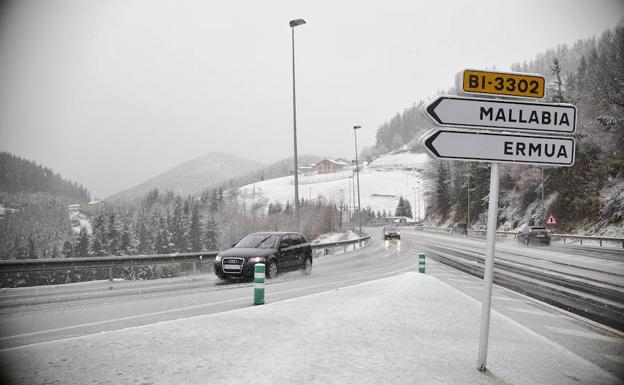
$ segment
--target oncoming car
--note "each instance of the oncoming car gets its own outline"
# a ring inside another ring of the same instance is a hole
[[[400,239],[400,232],[399,228],[395,225],[387,225],[383,227],[384,236],[384,240],[393,238]]]
[[[529,245],[538,243],[545,245],[550,245],[550,236],[548,232],[545,227],[541,226],[525,226],[518,232],[517,237],[518,241],[528,246]]]
[[[301,234],[288,232],[264,232],[249,234],[236,243],[233,247],[222,252],[217,255],[214,262],[214,272],[221,279],[236,278],[253,278],[255,263],[264,263],[267,278],[275,278],[279,273],[292,270],[301,270],[306,274],[310,274],[312,267],[312,253],[310,245]]]

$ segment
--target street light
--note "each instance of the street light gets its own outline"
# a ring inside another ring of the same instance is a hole
[[[359,223],[359,231],[361,237],[362,235],[362,217],[361,213],[360,194],[359,170],[358,156],[357,143],[357,130],[361,128],[362,127],[358,125],[353,127],[354,131],[355,143],[356,171],[357,179],[357,193],[358,201]]]
[[[307,23],[302,19],[296,19],[289,22],[292,33],[292,61],[293,83],[293,122],[294,144],[294,184],[295,188],[294,209],[295,220],[298,233],[300,230],[300,219],[298,183],[297,137],[296,122],[296,105],[295,82],[295,55],[294,32],[294,27]]]

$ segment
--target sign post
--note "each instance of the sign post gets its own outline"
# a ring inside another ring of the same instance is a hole
[[[478,361],[478,370],[486,371],[487,354],[492,296],[499,185],[499,163],[511,163],[559,166],[570,166],[574,165],[576,144],[574,138],[551,136],[551,134],[572,134],[576,129],[577,111],[575,106],[568,104],[538,103],[514,100],[488,99],[472,97],[441,96],[425,107],[426,112],[437,125],[455,127],[450,129],[443,128],[433,129],[421,137],[421,143],[434,158],[467,161],[491,162],[489,201],[487,221],[486,253],[484,267],[484,288],[482,306]],[[545,78],[541,75],[487,71],[468,69],[462,72],[461,89],[463,93],[525,98],[543,98],[545,93]],[[556,222],[552,214],[545,223]],[[523,130],[526,134],[519,134],[514,132]]]
[[[499,174],[499,164],[494,161],[491,165],[490,185],[487,228],[486,247],[486,253],[484,269],[484,292],[482,306],[480,335],[478,361],[478,368],[481,372],[486,370],[486,365],[491,307],[494,263],[495,241],[496,235],[498,204]]]

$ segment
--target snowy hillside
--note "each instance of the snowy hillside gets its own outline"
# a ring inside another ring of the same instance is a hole
[[[360,173],[360,193],[361,205],[363,209],[370,206],[375,212],[384,210],[394,213],[400,196],[407,198],[412,206],[413,212],[418,210],[418,204],[414,209],[414,204],[417,199],[418,193],[415,189],[423,185],[422,170],[429,155],[420,153],[402,152],[381,156],[362,166]],[[355,205],[357,207],[357,182],[355,182],[355,194],[353,190],[354,179],[349,178],[353,175],[351,169],[338,172],[325,174],[305,174],[299,176],[299,198],[314,200],[321,196],[328,201],[333,201],[339,204],[343,202],[353,208],[355,195]],[[288,201],[292,203],[294,196],[294,176],[288,176],[246,185],[241,188],[241,196],[247,206],[263,200],[267,203],[277,201],[284,204]],[[424,195],[421,190],[420,205],[421,217],[424,217]]]

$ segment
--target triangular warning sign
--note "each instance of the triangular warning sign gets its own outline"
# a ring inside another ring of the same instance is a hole
[[[557,223],[556,219],[555,218],[553,213],[549,213],[549,215],[545,223],[549,225],[556,225]]]

